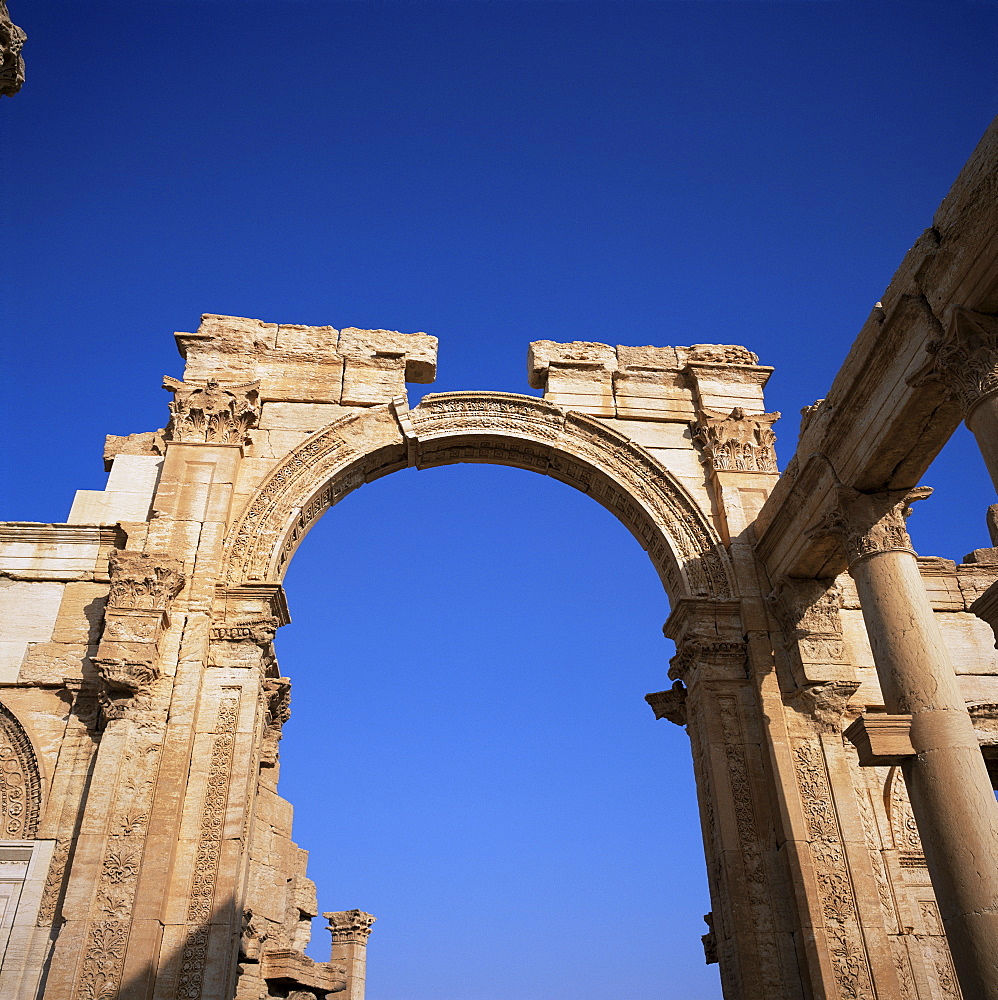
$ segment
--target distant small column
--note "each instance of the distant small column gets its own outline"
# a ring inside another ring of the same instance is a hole
[[[368,913],[355,909],[354,910],[323,913],[323,917],[329,921],[328,929],[332,935],[331,964],[345,965],[347,981],[346,993],[342,994],[343,1000],[364,1000],[365,993],[367,941],[376,918]]]
[[[887,711],[895,716],[909,716],[911,755],[903,755],[901,767],[963,994],[967,1000],[998,1000],[998,809],[977,738],[923,583],[905,523],[912,502],[932,491],[924,489],[866,494],[841,486],[836,510],[824,527],[840,535],[859,597]]]

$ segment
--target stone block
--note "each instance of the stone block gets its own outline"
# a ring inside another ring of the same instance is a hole
[[[7,641],[43,642],[51,639],[65,587],[62,582],[20,581],[0,579],[0,639]]]
[[[344,416],[342,409],[338,404],[324,403],[264,402],[260,423],[260,429],[288,429],[299,431],[313,432]]]
[[[91,659],[96,647],[83,644],[55,642],[30,643],[17,679],[20,684],[55,685],[61,686],[64,680],[71,679],[82,680],[85,675],[92,672]]]
[[[311,353],[325,358],[335,353],[339,339],[339,331],[329,326],[308,326],[292,324],[280,324],[277,329],[276,346],[278,350],[300,353]]]
[[[108,477],[106,491],[145,494],[151,499],[159,479],[165,460],[159,456],[119,454],[115,457]]]
[[[887,715],[878,713],[860,716],[845,731],[844,735],[857,749],[860,765],[865,767],[898,765],[916,754],[911,742],[910,733],[912,720],[910,715]]]
[[[404,381],[425,384],[432,383],[436,375],[438,338],[420,332],[409,334],[385,330],[363,330],[356,328],[345,328],[340,331],[339,352],[347,361],[347,369],[354,360],[380,358],[402,358],[404,362]],[[345,390],[343,402],[347,403]]]
[[[691,391],[683,375],[679,372],[646,370],[625,370],[617,373],[614,378],[614,390],[618,417],[623,418],[683,422],[692,421],[696,415]]]
[[[372,405],[388,402],[395,397],[405,392],[405,355],[399,355],[367,357],[350,357],[345,360],[341,401],[345,405]]]
[[[99,640],[103,624],[104,610],[107,602],[108,586],[101,584],[78,582],[66,584],[58,613],[51,637],[54,642],[94,644]]]

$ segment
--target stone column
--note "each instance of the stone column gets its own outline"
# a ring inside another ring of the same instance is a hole
[[[364,1000],[366,973],[366,953],[367,941],[376,918],[371,914],[356,910],[323,913],[323,917],[329,921],[328,929],[332,936],[332,944],[330,964],[344,965],[346,969],[347,987],[342,1000]]]
[[[905,525],[911,503],[931,492],[925,489],[864,494],[844,486],[839,489],[838,506],[826,525],[841,536],[859,596],[888,713],[911,716],[911,744],[915,752],[902,763],[906,784],[964,997],[998,999],[998,808],[980,749],[943,640],[929,603]]]
[[[994,484],[998,489],[998,317],[957,307],[953,312],[949,329],[944,336],[929,345],[931,358],[912,381],[916,385],[931,381],[943,383],[949,395],[960,404],[967,426],[975,436]]]

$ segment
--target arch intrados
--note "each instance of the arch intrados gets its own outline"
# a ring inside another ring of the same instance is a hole
[[[493,392],[453,392],[428,395],[411,411],[402,399],[349,415],[313,433],[278,465],[253,494],[234,523],[226,540],[224,578],[228,585],[282,579],[297,546],[323,513],[355,488],[406,467],[426,468],[463,462],[511,466],[551,476],[591,496],[624,524],[648,553],[671,600],[693,596],[725,599],[734,596],[730,560],[714,529],[681,484],[648,451],[594,417],[561,408],[535,397]]]

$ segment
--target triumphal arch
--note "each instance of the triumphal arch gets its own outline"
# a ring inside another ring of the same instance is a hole
[[[535,341],[527,357],[534,397],[495,392],[441,392],[409,408],[405,383],[433,381],[437,341],[421,333],[297,326],[206,314],[195,333],[177,333],[184,375],[165,379],[164,427],[106,439],[107,489],[79,492],[65,524],[9,523],[0,527],[0,589],[5,607],[0,662],[0,995],[19,1000],[256,1000],[267,997],[363,999],[366,940],[375,917],[360,910],[329,913],[331,960],[317,963],[303,953],[317,901],[277,783],[280,729],[289,716],[291,683],[276,663],[273,636],[291,619],[280,582],[299,542],[331,505],[362,484],[401,469],[470,461],[515,466],[557,478],[602,503],[632,531],[656,567],[673,608],[664,630],[677,646],[662,690],[646,697],[656,716],[687,729],[694,763],[712,907],[704,940],[707,961],[718,961],[725,997],[741,1000],[921,1000],[998,998],[998,813],[988,766],[998,759],[998,537],[960,562],[914,553],[904,524],[913,503],[928,494],[919,479],[962,418],[977,437],[992,477],[998,481],[998,125],[991,128],[866,322],[826,398],[803,411],[798,449],[780,475],[764,388],[771,370],[743,345],[635,346]]]

